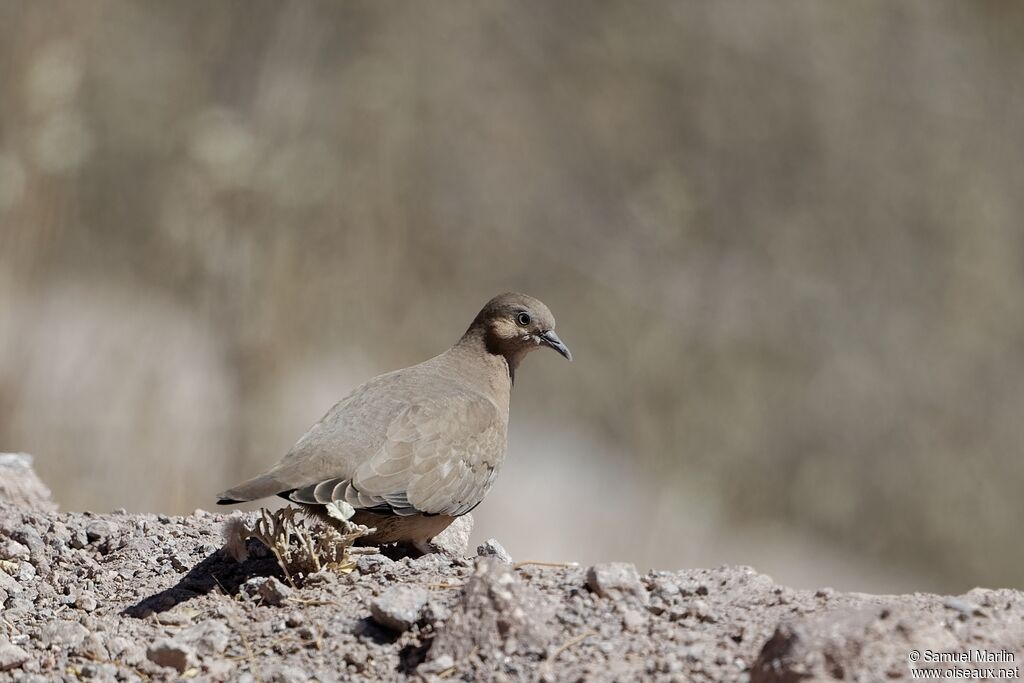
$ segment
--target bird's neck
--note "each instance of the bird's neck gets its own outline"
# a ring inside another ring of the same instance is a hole
[[[502,348],[493,334],[489,334],[488,330],[474,326],[452,347],[451,352],[465,356],[471,363],[475,362],[483,366],[485,373],[490,375],[497,374],[504,375],[509,386],[514,382],[515,372],[521,360],[521,354],[511,353]]]

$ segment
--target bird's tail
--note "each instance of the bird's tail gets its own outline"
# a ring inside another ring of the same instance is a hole
[[[230,489],[218,494],[218,505],[226,505],[251,501],[275,495],[291,488],[284,484],[272,474],[263,474],[242,483]]]

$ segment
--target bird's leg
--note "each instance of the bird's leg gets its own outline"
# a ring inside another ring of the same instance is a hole
[[[439,552],[439,549],[431,543],[429,539],[419,539],[412,542],[412,546],[422,555],[424,555]]]

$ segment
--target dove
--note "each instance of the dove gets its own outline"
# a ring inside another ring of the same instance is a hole
[[[279,496],[325,515],[327,506],[352,506],[352,521],[376,530],[362,541],[369,544],[406,543],[425,553],[431,550],[430,540],[457,519],[479,505],[493,485],[507,453],[510,394],[517,370],[527,353],[549,347],[571,361],[571,352],[555,332],[555,318],[544,303],[525,294],[507,293],[494,297],[482,308],[460,339],[449,349],[425,362],[374,377],[340,400],[271,469],[218,495],[218,503],[225,505]]]

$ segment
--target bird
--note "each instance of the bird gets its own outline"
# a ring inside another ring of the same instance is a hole
[[[360,541],[373,546],[394,543],[409,544],[424,554],[432,551],[431,540],[457,519],[480,504],[494,483],[507,453],[510,394],[520,362],[532,351],[546,346],[571,361],[572,353],[555,332],[555,318],[544,303],[528,295],[512,292],[496,296],[484,305],[460,339],[446,351],[426,361],[372,378],[341,399],[269,470],[217,495],[220,506],[280,496],[326,519],[326,506],[347,503],[354,511],[350,521],[376,530]]]

